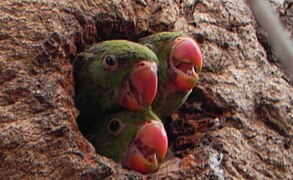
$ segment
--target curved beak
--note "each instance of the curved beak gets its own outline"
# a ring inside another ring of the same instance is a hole
[[[137,111],[141,109],[145,108],[151,105],[156,95],[157,91],[158,84],[157,69],[157,65],[155,62],[147,61],[140,61],[139,63],[135,64],[134,70],[131,72],[128,78],[122,88],[120,98],[120,102],[121,106],[132,111]]]
[[[149,120],[141,127],[136,136],[132,143],[131,142],[122,162],[122,166],[129,169],[137,171],[144,174],[150,173],[154,171],[158,168],[159,164],[164,158],[166,154],[168,146],[168,141],[166,132],[162,123],[154,120]]]
[[[199,79],[198,74],[201,71],[203,62],[202,57],[202,55],[200,49],[197,44],[192,38],[186,37],[179,37],[175,39],[170,55],[170,64],[172,69],[173,77],[173,83],[177,90],[182,91],[188,91],[195,87]]]

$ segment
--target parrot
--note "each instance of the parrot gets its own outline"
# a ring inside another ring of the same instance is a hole
[[[130,111],[122,111],[110,114],[99,119],[96,123],[88,132],[85,136],[92,144],[95,148],[97,153],[112,159],[117,163],[121,163],[122,167],[145,174],[153,172],[158,169],[160,163],[166,155],[168,147],[168,138],[163,124],[156,114],[152,112],[151,108],[147,108],[136,112]]]
[[[157,56],[159,61],[158,70],[158,86],[157,95],[152,105],[153,110],[163,121],[175,111],[184,103],[194,87],[197,85],[199,78],[199,74],[201,71],[203,63],[202,55],[199,47],[194,40],[183,33],[179,32],[161,32],[159,33],[140,38],[137,42],[144,45],[151,49]]]
[[[100,42],[90,48],[79,54],[74,63],[75,68],[74,75],[75,80],[76,106],[80,112],[77,120],[80,130],[84,132],[95,123],[98,117],[114,112],[126,109],[132,111],[138,111],[151,105],[156,95],[158,83],[157,69],[158,59],[156,55],[148,48],[140,44],[126,40],[110,40],[106,41]]]

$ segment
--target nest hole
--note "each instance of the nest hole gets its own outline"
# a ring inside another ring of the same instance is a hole
[[[221,116],[226,111],[219,107],[202,91],[195,89],[186,102],[178,111],[166,119],[165,127],[167,132],[169,143],[169,152],[167,158],[172,160],[172,157],[177,157],[182,158],[186,157],[197,148],[199,148],[203,145],[206,145],[205,134],[219,127],[218,123],[214,121],[214,119]],[[98,42],[115,39],[124,39],[136,42],[139,38],[151,34],[148,30],[140,32],[136,32],[135,22],[131,21],[128,21],[116,15],[110,14],[102,13],[97,15],[94,20],[96,29],[95,37],[95,41]],[[77,46],[77,52],[81,52],[88,46],[86,42],[78,41]],[[80,124],[79,125],[82,134],[86,134],[86,130],[82,128]],[[201,108],[197,108],[195,104],[201,104]],[[75,68],[78,68],[79,64],[75,64]]]

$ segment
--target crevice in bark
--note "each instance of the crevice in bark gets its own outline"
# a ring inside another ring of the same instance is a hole
[[[214,144],[211,139],[208,138],[210,133],[211,133],[222,128],[224,124],[225,120],[230,114],[228,110],[215,103],[215,102],[212,96],[196,87],[189,97],[186,103],[175,113],[167,119],[166,126],[168,136],[173,153],[176,157],[185,158],[197,149],[206,149]]]
[[[116,39],[124,39],[132,41],[137,41],[137,37],[136,32],[135,25],[133,21],[127,21],[123,18],[116,14],[106,13],[100,13],[95,16],[95,21],[97,32],[97,40],[98,42],[107,40]]]

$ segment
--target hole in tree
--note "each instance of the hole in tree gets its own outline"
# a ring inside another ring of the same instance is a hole
[[[190,154],[195,149],[200,147],[203,142],[204,133],[211,130],[215,127],[213,120],[217,117],[223,115],[224,110],[218,107],[210,101],[211,99],[206,96],[201,90],[195,90],[184,105],[175,113],[175,118],[173,115],[167,118],[164,125],[168,135],[169,145],[170,152],[165,161],[165,162],[175,157],[183,158]],[[143,32],[135,32],[135,26],[133,21],[126,21],[114,15],[101,13],[95,16],[95,22],[97,33],[96,42],[115,39],[124,39],[132,41],[137,41],[138,37],[148,35],[147,31]],[[95,119],[98,121],[103,115],[95,115],[96,108],[92,107],[86,108],[81,105],[77,105],[77,108],[81,111],[81,115],[78,118],[78,123],[80,131],[86,136],[88,133],[87,121],[81,121],[84,119]],[[75,62],[75,72],[78,72],[79,67],[83,64],[83,59],[77,58]],[[80,94],[80,89],[84,88],[77,81],[75,85],[76,97],[78,98]],[[193,103],[201,103],[203,108],[200,110],[194,107]],[[92,99],[85,94],[84,98]],[[113,112],[107,112],[107,116]],[[85,45],[78,47],[86,47]],[[83,113],[84,117],[81,117]],[[90,126],[94,126],[92,123]]]

